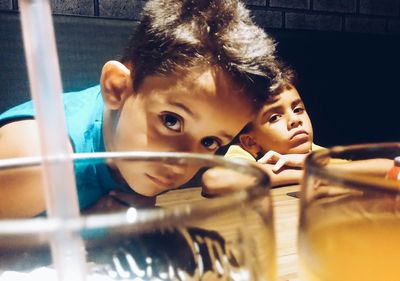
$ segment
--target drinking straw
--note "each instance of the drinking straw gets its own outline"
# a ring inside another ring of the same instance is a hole
[[[20,12],[25,53],[28,71],[31,95],[35,109],[35,117],[38,123],[41,151],[43,174],[43,185],[46,202],[47,216],[60,220],[60,230],[56,232],[51,241],[51,245],[53,261],[59,280],[85,280],[85,274],[84,269],[86,265],[81,238],[75,233],[63,227],[63,221],[79,217],[79,208],[72,159],[69,153],[69,140],[67,132],[62,97],[63,93],[54,33],[49,0],[19,0]]]

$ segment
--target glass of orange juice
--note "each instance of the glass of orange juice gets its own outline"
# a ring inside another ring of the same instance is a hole
[[[299,271],[302,281],[353,281],[400,280],[400,269],[398,262],[400,255],[400,181],[389,177],[389,171],[393,169],[396,157],[400,155],[400,143],[378,143],[372,144],[333,147],[329,149],[313,152],[306,159],[305,170],[302,187],[298,244],[299,248]]]
[[[92,165],[93,170],[99,167],[112,167],[118,164],[132,169],[132,173],[138,173],[138,167],[146,167],[145,174],[160,170],[164,172],[183,169],[198,173],[186,186],[169,191],[154,198],[146,198],[132,192],[112,191],[104,196],[98,203],[83,211],[80,217],[64,219],[43,216],[23,219],[0,219],[0,280],[57,280],[57,270],[52,259],[52,250],[50,246],[55,237],[74,237],[81,241],[86,264],[82,266],[85,271],[85,280],[133,280],[137,281],[158,280],[182,281],[195,280],[276,281],[275,245],[272,208],[268,175],[258,168],[244,161],[226,159],[218,156],[182,153],[139,152],[106,153],[76,154],[72,156],[76,169],[81,165]],[[0,173],[18,174],[25,170],[40,168],[41,158],[0,159]],[[213,171],[207,179],[207,186],[210,190],[224,186],[224,192],[221,196],[208,197],[202,196],[203,171]],[[146,184],[165,184],[165,182],[150,180]]]

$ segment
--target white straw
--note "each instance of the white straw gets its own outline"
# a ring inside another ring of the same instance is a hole
[[[80,216],[72,161],[68,151],[68,138],[62,98],[62,86],[52,20],[49,0],[19,0],[26,61],[28,68],[31,94],[35,109],[35,117],[38,123],[43,163],[44,193],[45,192],[47,213],[50,218],[66,219]],[[61,229],[54,235],[51,245],[54,265],[58,273],[59,280],[73,280],[79,281],[85,279],[85,260],[82,241],[78,235],[65,230]]]

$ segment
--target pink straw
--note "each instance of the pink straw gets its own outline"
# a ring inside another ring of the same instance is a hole
[[[79,209],[73,165],[69,151],[69,140],[67,132],[62,97],[62,86],[50,7],[49,0],[20,0],[20,10],[26,61],[27,61],[31,94],[35,109],[36,119],[38,123],[43,165],[44,190],[48,217],[59,219],[61,227],[64,220],[79,217]],[[85,280],[85,257],[83,253],[83,246],[81,238],[76,234],[62,228],[54,235],[51,245],[54,265],[57,271],[59,280]]]

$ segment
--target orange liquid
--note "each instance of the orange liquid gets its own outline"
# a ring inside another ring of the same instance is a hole
[[[350,206],[334,206],[323,210],[319,209],[319,218],[326,217],[320,222],[310,223],[313,216],[312,210],[307,213],[309,229],[301,229],[299,240],[300,268],[301,281],[396,281],[400,280],[400,213],[392,209],[393,213],[387,212],[389,208],[384,212],[377,214],[368,212],[364,209],[359,207],[364,205],[356,203],[354,209]],[[377,207],[369,202],[368,206]]]

